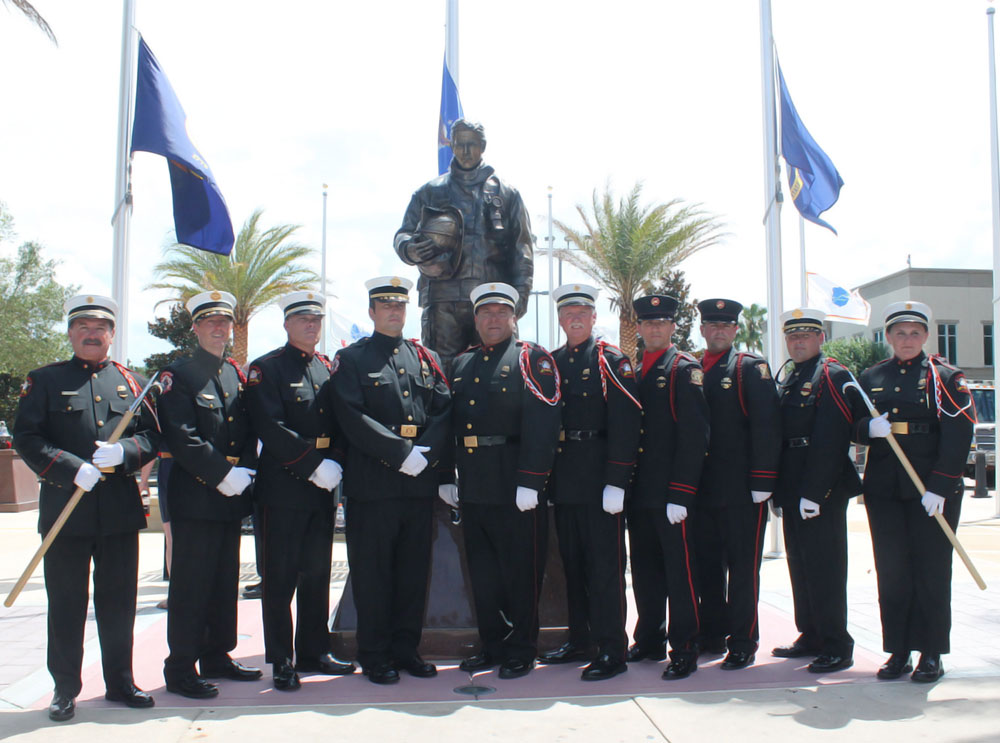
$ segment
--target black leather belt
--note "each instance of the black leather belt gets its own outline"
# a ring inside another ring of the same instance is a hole
[[[891,423],[892,434],[898,435],[926,434],[931,433],[931,424],[927,423],[895,421]]]
[[[784,443],[787,448],[797,448],[808,447],[810,444],[810,437],[798,437],[794,438],[786,439]]]
[[[400,425],[391,425],[387,428],[405,438],[417,438],[422,431],[422,427],[410,424],[404,424]]]
[[[519,437],[515,436],[505,436],[501,435],[483,436],[468,435],[462,437],[462,445],[467,448],[475,448],[489,446],[495,446],[519,442]]]
[[[602,438],[606,438],[607,434],[605,430],[564,430],[560,432],[559,441],[584,441]]]

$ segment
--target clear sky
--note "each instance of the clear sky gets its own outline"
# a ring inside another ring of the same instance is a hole
[[[574,222],[574,207],[608,182],[621,194],[641,179],[649,203],[678,197],[700,204],[726,222],[726,240],[683,263],[695,297],[728,296],[747,304],[766,302],[759,10],[754,0],[460,1],[460,92],[467,117],[484,122],[488,139],[485,160],[525,198],[541,248],[547,233],[548,186],[555,218]],[[137,25],[167,74],[188,114],[189,133],[217,177],[237,229],[255,207],[265,209],[265,223],[301,223],[300,240],[320,249],[323,183],[329,184],[328,275],[333,307],[342,314],[366,320],[365,278],[385,273],[417,274],[400,263],[390,245],[412,191],[436,174],[436,136],[444,39],[444,0],[265,2],[254,0],[137,0]],[[824,215],[840,234],[806,223],[807,267],[849,287],[904,268],[909,254],[915,267],[992,268],[986,2],[772,0],[774,36],[787,83],[802,119],[846,181],[839,202]],[[59,37],[58,48],[16,11],[0,11],[3,116],[0,120],[0,197],[15,217],[19,241],[37,240],[61,263],[59,279],[109,293],[122,3],[32,0]],[[144,329],[162,295],[144,290],[173,230],[167,167],[160,157],[139,152],[134,160],[129,356],[136,361],[167,346]],[[783,220],[785,308],[799,304],[798,216],[787,200]],[[251,323],[250,355],[259,355],[284,341],[278,311],[270,310]],[[537,255],[536,286],[548,288],[547,259]],[[598,323],[617,331],[617,320],[603,302]],[[419,335],[418,311],[413,304],[406,333]],[[534,314],[522,322],[522,336],[534,339]],[[547,345],[547,308],[543,305],[540,342]],[[584,278],[568,268],[567,281]]]

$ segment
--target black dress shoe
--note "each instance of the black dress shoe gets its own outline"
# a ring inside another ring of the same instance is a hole
[[[534,666],[534,660],[526,661],[518,659],[508,659],[501,664],[498,675],[500,679],[513,679],[525,676],[533,670]]]
[[[568,642],[555,649],[538,655],[538,661],[544,664],[559,664],[583,661],[588,660],[590,654],[587,647],[570,642]]]
[[[704,639],[699,641],[699,655],[721,655],[726,654],[728,649],[726,639],[724,638]]]
[[[755,654],[741,651],[730,651],[720,666],[721,670],[737,670],[745,668],[751,665],[755,659]]]
[[[394,661],[393,666],[397,671],[404,670],[412,676],[419,678],[428,678],[436,676],[438,672],[435,665],[425,661],[418,655],[414,655],[407,659]]]
[[[155,701],[151,695],[132,684],[129,684],[123,687],[114,689],[107,689],[105,696],[106,701],[121,702],[127,706],[133,708],[149,708],[155,706]]]
[[[256,599],[261,599],[263,594],[262,587],[262,583],[259,582],[255,584],[247,585],[242,592],[242,597],[249,600]]]
[[[939,654],[921,654],[918,664],[911,676],[912,681],[923,683],[931,683],[940,679],[944,674],[944,670]]]
[[[807,670],[812,673],[829,673],[847,669],[853,666],[853,658],[849,656],[840,656],[824,654],[820,654],[807,666]]]
[[[339,661],[328,653],[318,658],[302,659],[297,661],[295,668],[296,671],[306,673],[312,672],[328,675],[352,675],[356,670],[356,665],[353,663],[344,663]]]
[[[272,665],[272,676],[274,688],[281,691],[293,691],[298,690],[301,686],[300,678],[293,667],[290,662],[286,661]]]
[[[685,678],[697,671],[697,658],[693,657],[672,659],[662,675],[663,680],[677,680]]]
[[[64,722],[74,717],[75,713],[75,699],[56,691],[48,709],[48,715],[51,720],[57,722]]]
[[[911,672],[913,668],[910,661],[910,653],[892,653],[886,663],[881,666],[876,675],[878,679],[885,680],[894,680],[900,678],[903,674]]]
[[[492,668],[499,664],[499,660],[493,657],[490,653],[484,651],[466,658],[459,664],[459,669],[466,672],[472,672],[484,670]]]
[[[385,685],[394,684],[400,681],[400,677],[397,671],[388,663],[383,663],[372,667],[363,669],[363,674],[368,677],[370,681],[376,684]]]
[[[202,668],[201,677],[208,679],[215,679],[222,678],[239,681],[254,681],[260,679],[263,675],[261,670],[257,668],[245,666],[237,661],[230,659],[226,665],[214,667]]]
[[[771,653],[773,657],[786,658],[814,657],[820,654],[819,650],[811,647],[797,639],[795,642],[790,645],[776,647],[772,649]]]
[[[581,679],[585,681],[595,681],[609,679],[628,671],[627,663],[623,660],[613,658],[608,654],[601,654],[584,669],[581,675]]]
[[[177,681],[168,681],[166,684],[167,691],[189,698],[196,699],[204,699],[216,697],[219,691],[217,686],[195,675],[192,675]]]
[[[637,643],[630,646],[626,652],[626,662],[638,662],[646,659],[656,661],[660,661],[666,659],[666,650],[664,645],[648,646],[642,646]]]

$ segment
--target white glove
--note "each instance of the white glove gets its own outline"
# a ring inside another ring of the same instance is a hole
[[[936,513],[943,514],[943,510],[945,502],[945,498],[927,490],[921,498],[921,503],[927,512],[928,516],[932,516]]]
[[[324,459],[310,476],[309,481],[321,488],[330,491],[337,487],[342,478],[342,468],[340,464],[334,460]]]
[[[609,485],[605,485],[603,492],[602,505],[604,511],[612,515],[617,514],[622,512],[624,505],[624,499],[625,493],[624,489],[616,486]]]
[[[757,491],[751,491],[752,500],[754,504],[759,504],[764,502],[768,500],[771,496],[771,492]]]
[[[234,466],[225,477],[221,483],[217,486],[217,490],[228,497],[232,497],[237,496],[244,492],[251,484],[255,471],[248,468],[238,466]]]
[[[776,505],[775,501],[776,500],[772,499],[767,502],[773,515],[778,518],[783,518],[783,511],[781,507]]]
[[[104,441],[94,441],[98,448],[92,456],[93,463],[98,467],[113,467],[123,463],[124,459],[124,451],[121,443],[109,444]]]
[[[442,501],[443,501],[452,508],[459,508],[458,487],[456,484],[452,484],[441,484],[438,488],[438,494]]]
[[[666,513],[669,523],[675,525],[681,523],[687,518],[688,512],[685,506],[669,503],[666,505]]]
[[[820,505],[817,503],[805,498],[800,498],[799,508],[801,517],[804,521],[820,515]]]
[[[888,437],[891,431],[891,424],[887,419],[888,411],[880,416],[870,419],[868,429],[870,438],[884,438]]]
[[[430,447],[426,446],[414,445],[410,453],[399,468],[399,472],[414,477],[420,474],[428,466],[428,462],[423,453],[429,451]]]
[[[86,492],[90,492],[99,480],[101,476],[99,469],[93,465],[85,462],[81,465],[76,474],[72,482]]]
[[[523,512],[536,508],[538,504],[538,491],[530,488],[519,486],[516,491],[516,504],[519,510]]]

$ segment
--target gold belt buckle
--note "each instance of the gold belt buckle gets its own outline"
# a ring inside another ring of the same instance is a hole
[[[908,422],[896,422],[891,422],[891,432],[895,435],[908,435]]]
[[[417,435],[417,426],[412,424],[400,425],[400,436],[408,438],[415,438]]]
[[[560,430],[559,437],[558,441],[562,442],[566,441],[566,434],[565,430]]]
[[[318,437],[315,441],[315,449],[324,449],[329,448],[330,444],[330,437]]]
[[[226,456],[226,461],[235,466],[239,464],[240,458],[237,456]]]
[[[98,468],[100,472],[107,474],[116,472],[115,471],[115,467],[102,467]]]
[[[464,436],[464,446],[468,448],[478,448],[478,436],[472,435],[474,436]]]

